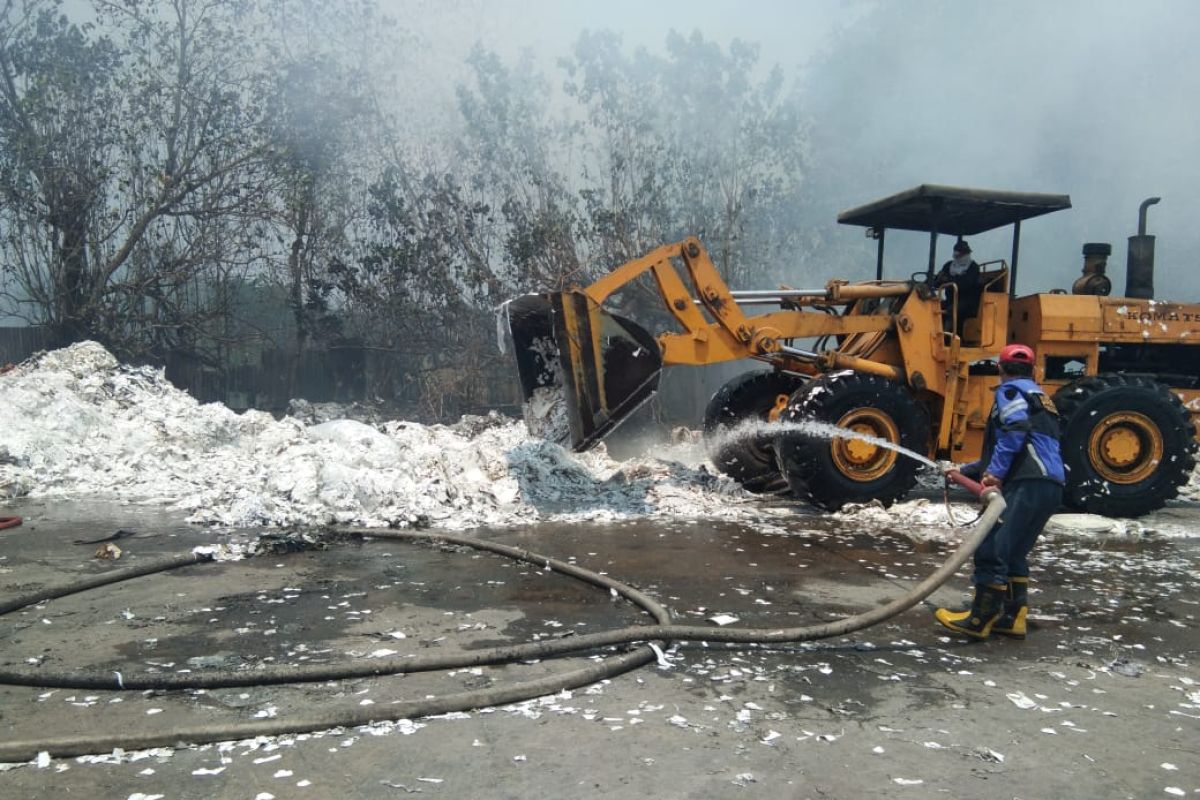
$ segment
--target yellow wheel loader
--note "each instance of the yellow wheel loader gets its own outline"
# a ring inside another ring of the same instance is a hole
[[[1153,237],[1145,234],[1146,200],[1140,211],[1139,235],[1130,238],[1127,297],[1107,297],[1106,243],[1084,245],[1085,266],[1072,292],[1015,296],[1021,221],[1070,207],[1069,196],[923,185],[839,214],[839,223],[863,227],[878,243],[875,281],[831,280],[822,288],[730,291],[697,238],[664,246],[605,275],[590,286],[514,299],[507,307],[523,394],[531,407],[552,398],[565,403],[565,422],[552,437],[579,451],[595,445],[656,391],[662,367],[754,359],[763,366],[732,379],[712,397],[702,422],[714,465],[752,491],[786,490],[829,510],[874,499],[888,506],[914,487],[918,464],[878,442],[894,443],[932,458],[966,461],[978,458],[998,372],[994,361],[1005,344],[1019,340],[1036,352],[1035,378],[1053,396],[1062,422],[1064,456],[1069,469],[1066,502],[1074,508],[1107,515],[1136,516],[1164,505],[1191,476],[1198,442],[1190,411],[1200,408],[1200,306],[1152,299]],[[968,236],[1013,225],[1011,262],[1000,259],[981,264],[981,292],[972,317],[959,320],[955,285],[934,282],[938,236]],[[652,337],[642,326],[605,308],[612,295],[648,273],[677,329]],[[902,280],[883,279],[884,234],[889,228],[929,233],[929,260],[925,270]],[[805,431],[808,420],[835,425],[869,438],[821,438]],[[754,434],[730,437],[727,430],[755,421]]]

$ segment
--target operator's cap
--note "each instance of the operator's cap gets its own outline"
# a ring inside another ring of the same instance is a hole
[[[952,251],[957,254],[959,253],[968,254],[972,252],[972,251],[968,243],[964,240],[960,239],[955,244]]]

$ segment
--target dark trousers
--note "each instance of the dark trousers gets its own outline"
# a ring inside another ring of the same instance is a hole
[[[1005,512],[974,554],[975,571],[972,579],[974,584],[1003,584],[1011,577],[1029,577],[1028,557],[1049,518],[1058,509],[1062,499],[1062,485],[1050,480],[1030,479],[1006,484],[1002,491],[1006,504]]]

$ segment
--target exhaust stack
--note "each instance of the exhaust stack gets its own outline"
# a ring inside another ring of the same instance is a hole
[[[1128,238],[1127,280],[1125,296],[1134,298],[1149,299],[1153,298],[1154,292],[1153,282],[1155,237],[1146,233],[1146,222],[1148,206],[1160,203],[1161,197],[1151,197],[1143,201],[1139,208],[1138,234]]]

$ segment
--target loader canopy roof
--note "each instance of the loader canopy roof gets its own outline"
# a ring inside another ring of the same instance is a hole
[[[884,234],[888,228],[930,233],[930,248],[925,280],[932,281],[934,274],[937,237],[945,233],[960,238],[1013,224],[1013,244],[1010,268],[1009,292],[1015,295],[1021,221],[1071,207],[1069,195],[988,190],[928,184],[923,185],[843,212],[838,217],[838,223],[867,227],[867,234],[878,241],[876,279],[881,281],[883,274]]]
[[[923,185],[843,212],[838,217],[838,223],[884,229],[891,228],[954,235],[960,237],[977,234],[1034,217],[1072,207],[1069,195],[986,190],[928,184]]]

